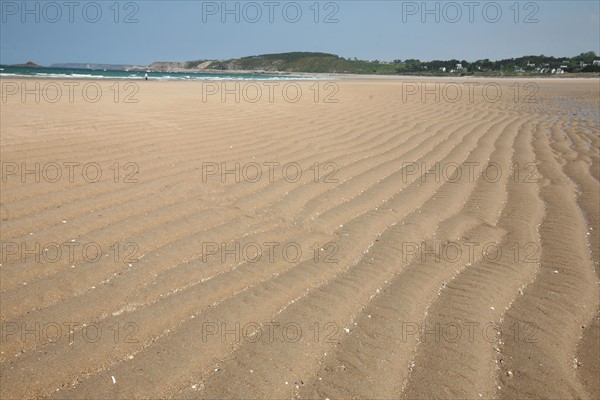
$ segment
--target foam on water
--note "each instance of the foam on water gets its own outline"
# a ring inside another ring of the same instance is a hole
[[[0,70],[0,77],[40,78],[71,79],[111,79],[144,80],[146,75],[146,71],[104,70],[68,69],[64,68],[32,68],[3,66]],[[258,74],[222,73],[211,74],[207,73],[156,72],[147,72],[148,79],[161,81],[172,80],[209,80],[213,81],[232,80],[315,80],[320,78],[309,76],[278,75]]]

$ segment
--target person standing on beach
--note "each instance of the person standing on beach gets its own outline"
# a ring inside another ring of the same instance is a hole
[[[145,78],[146,82],[148,79],[148,75],[149,74],[145,73]]]

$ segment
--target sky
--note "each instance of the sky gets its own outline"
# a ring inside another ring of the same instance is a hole
[[[156,61],[177,61],[227,59],[251,55],[296,51],[314,51],[332,53],[348,58],[389,61],[397,59],[455,59],[471,61],[487,58],[493,60],[529,55],[573,56],[588,51],[600,52],[600,1],[515,1],[373,1],[363,0],[319,1],[200,1],[196,0],[178,1],[151,0],[129,1],[103,0],[12,1],[0,0],[0,64],[13,64],[31,61],[47,66],[56,63],[88,63],[146,65]]]

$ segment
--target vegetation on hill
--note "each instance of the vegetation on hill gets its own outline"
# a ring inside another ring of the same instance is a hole
[[[393,65],[382,64],[378,62],[345,59],[334,54],[305,52],[294,52],[290,53],[271,54],[245,57],[238,59],[219,61],[212,62],[208,68],[218,70],[246,70],[276,72],[336,73],[365,74],[392,74],[396,72]],[[205,61],[200,60],[187,63],[187,66],[193,68]]]
[[[575,57],[527,56],[496,61],[491,61],[487,59],[471,62],[456,59],[448,60],[421,61],[416,59],[398,60],[391,62],[383,62],[376,60],[367,61],[340,57],[335,54],[307,52],[292,52],[286,53],[260,55],[220,61],[201,60],[186,62],[184,68],[195,69],[202,63],[204,68],[215,70],[245,70],[275,72],[282,72],[370,74],[384,74],[388,75],[397,74],[442,75],[448,74],[469,75],[507,75],[551,73],[559,69],[567,73],[590,72],[600,72],[598,57],[594,52],[583,53]]]

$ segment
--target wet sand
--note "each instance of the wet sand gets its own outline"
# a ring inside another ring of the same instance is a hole
[[[9,81],[30,88],[40,82],[39,95],[7,94],[3,79],[0,150],[2,164],[0,300],[0,370],[0,398],[297,398],[590,399],[600,397],[599,369],[599,163],[599,80],[455,80],[406,78],[379,80],[303,81],[296,84],[229,83],[227,95],[219,82],[77,82],[69,99],[68,81]]]

